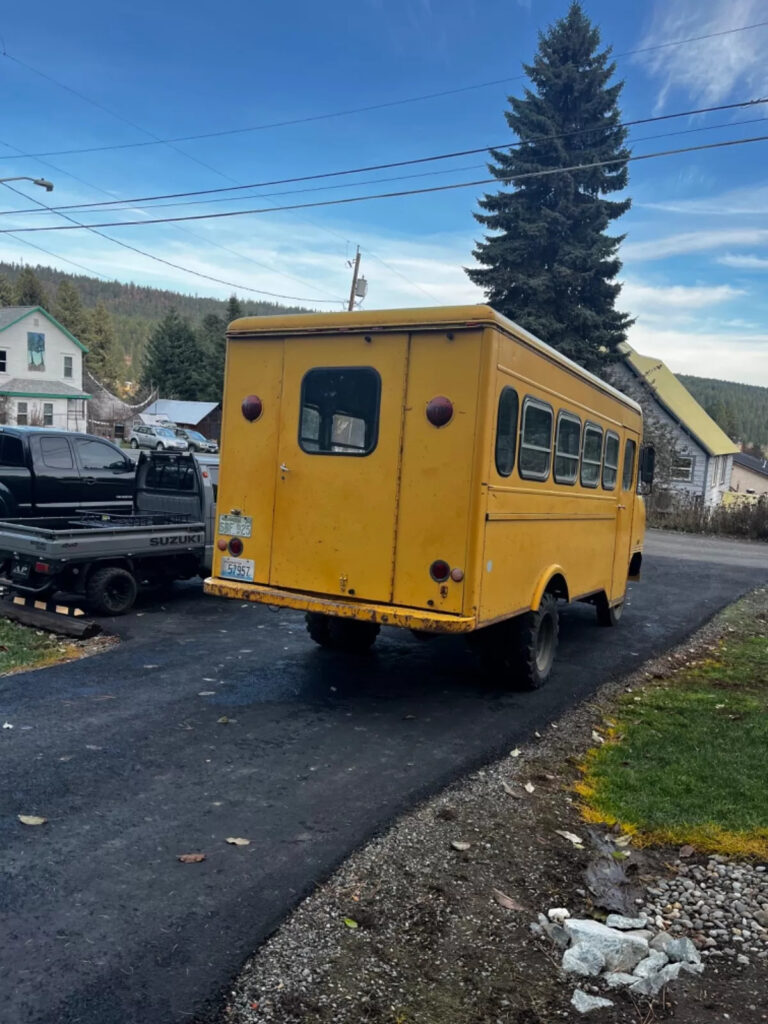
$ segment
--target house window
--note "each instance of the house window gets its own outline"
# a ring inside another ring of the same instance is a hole
[[[43,426],[53,426],[54,416],[53,411],[54,407],[52,402],[43,402]]]
[[[65,378],[73,378],[73,357],[68,355],[64,355],[64,365],[63,374]]]
[[[28,425],[28,403],[25,401],[19,401],[17,404],[17,414],[16,419],[17,425]]]
[[[27,332],[28,361],[28,371],[45,371],[45,334],[40,332]]]
[[[7,350],[2,349],[4,350],[0,350],[0,373],[7,373]]]
[[[722,486],[725,482],[727,463],[727,456],[720,457],[720,465],[719,484]]]
[[[690,456],[677,455],[673,460],[671,470],[671,479],[675,481],[684,482],[689,482],[693,480],[694,458]]]

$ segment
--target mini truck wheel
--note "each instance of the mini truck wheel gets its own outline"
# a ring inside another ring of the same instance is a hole
[[[367,651],[375,641],[380,629],[377,623],[328,616],[320,613],[307,612],[306,617],[306,628],[311,638],[319,645],[328,649],[356,653]]]
[[[94,571],[86,584],[86,597],[93,611],[98,614],[115,616],[125,614],[134,604],[138,591],[138,584],[132,573],[120,567],[108,566]]]

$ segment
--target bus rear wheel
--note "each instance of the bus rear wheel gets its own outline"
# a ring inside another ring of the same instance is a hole
[[[306,617],[306,628],[311,638],[319,645],[327,649],[355,653],[363,653],[373,645],[380,629],[377,623],[332,617],[319,613],[307,612]]]
[[[597,620],[599,625],[605,627],[613,627],[617,625],[621,619],[624,611],[625,603],[624,599],[617,604],[611,606],[605,593],[602,593],[595,602]]]
[[[537,609],[490,627],[480,632],[482,654],[488,671],[499,676],[501,683],[517,689],[531,690],[537,689],[546,683],[552,672],[559,639],[559,620],[556,596],[546,592]]]

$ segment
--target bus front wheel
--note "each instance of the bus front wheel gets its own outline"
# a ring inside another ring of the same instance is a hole
[[[306,617],[306,628],[310,636],[318,645],[328,649],[356,653],[366,652],[374,643],[381,627],[376,623],[332,617],[319,613],[307,612]]]
[[[559,627],[557,600],[554,594],[545,593],[537,610],[532,611],[481,630],[478,636],[487,670],[494,675],[498,675],[502,684],[529,690],[537,689],[546,683],[551,674],[558,645]]]

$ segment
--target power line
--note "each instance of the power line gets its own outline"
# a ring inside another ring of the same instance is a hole
[[[17,238],[13,233],[9,233],[9,237],[13,238],[17,241],[29,246],[51,257],[71,265],[91,275],[96,276],[104,280],[109,280],[108,276],[101,273],[51,251],[31,242],[27,239],[23,238]]]
[[[148,141],[25,154],[24,157],[37,157],[81,154],[123,149],[138,148],[162,144],[172,146],[176,143],[218,138],[332,119],[420,102],[455,95],[524,79],[527,75],[521,74],[455,88],[326,113],[306,116],[241,128],[221,130],[162,139],[140,127],[132,121],[26,62],[4,51],[2,56],[68,91],[79,98],[151,137]],[[616,54],[616,59],[725,36],[768,26],[767,20],[751,24],[633,49]],[[216,169],[183,151],[178,152],[217,173]]]
[[[72,204],[50,207],[54,211],[102,208],[121,205],[138,205],[164,199],[177,199],[231,192],[318,180],[434,162],[506,149],[518,148],[536,142],[557,140],[595,132],[594,126],[543,136],[536,136],[531,139],[498,145],[491,145],[416,158],[319,173],[269,180],[248,184],[138,197],[100,202]],[[679,118],[757,106],[768,103],[768,96],[741,101],[628,120],[620,123],[617,127],[630,128]],[[23,209],[14,211],[0,211],[0,216],[37,211]]]
[[[243,216],[359,203],[374,200],[396,198],[442,192],[506,181],[510,184],[524,180],[670,156],[717,149],[768,141],[768,135],[725,141],[606,160],[546,169],[512,175],[508,178],[497,177],[424,188],[290,205],[206,214],[189,215],[170,218],[148,218],[143,220],[107,222],[90,225],[79,224],[36,227],[18,227],[0,230],[0,234],[49,231],[92,230],[96,228],[138,226],[229,218]],[[115,239],[109,240],[124,244]]]

